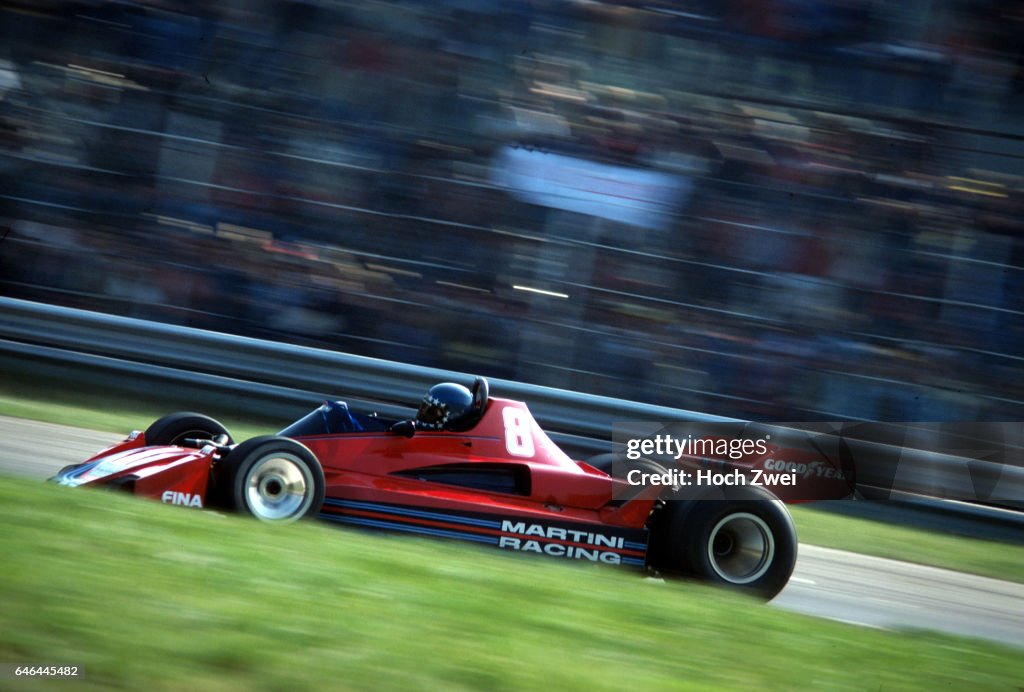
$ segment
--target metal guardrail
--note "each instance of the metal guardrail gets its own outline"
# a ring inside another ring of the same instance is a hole
[[[274,393],[294,402],[296,394],[307,393],[309,398],[328,396],[408,406],[419,400],[431,385],[447,380],[470,384],[473,375],[221,333],[8,298],[0,299],[0,349],[27,354],[45,349],[56,359],[59,350],[94,367],[106,367],[147,376],[177,374],[183,381],[237,388],[240,393],[253,393],[254,384],[263,398]],[[491,378],[491,390],[496,395],[528,402],[532,411],[548,430],[608,440],[613,423],[626,420],[717,422],[742,422],[729,418]],[[106,363],[88,359],[91,355],[109,359]]]
[[[344,398],[355,404],[370,403],[383,413],[407,411],[431,385],[441,381],[471,382],[468,374],[214,332],[8,298],[0,298],[0,354],[92,373],[98,380],[119,375],[186,391],[220,392],[246,407],[266,413],[297,412],[324,398]],[[540,423],[557,442],[590,452],[609,451],[613,425],[627,421],[719,423],[744,423],[738,420],[691,411],[502,380],[490,380],[494,395],[526,401]],[[900,450],[904,487],[888,488],[944,496],[943,484],[963,484],[963,478],[979,474],[979,463],[997,491],[995,503],[1024,510],[1024,468],[913,450]],[[875,444],[880,453],[892,446]],[[963,500],[963,495],[945,494]]]

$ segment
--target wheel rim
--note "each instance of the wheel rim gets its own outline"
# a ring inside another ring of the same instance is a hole
[[[296,456],[287,452],[276,452],[271,455],[260,459],[253,466],[246,477],[245,490],[247,503],[253,515],[259,519],[269,521],[285,521],[297,519],[305,514],[311,503],[313,482],[312,475],[307,466]]]
[[[735,584],[745,584],[753,582],[765,574],[770,567],[774,557],[775,545],[772,531],[763,518],[750,513],[735,513],[724,517],[715,525],[710,534],[707,547],[709,561],[716,574],[725,581]]]

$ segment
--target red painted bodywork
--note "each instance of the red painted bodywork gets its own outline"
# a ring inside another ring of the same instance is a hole
[[[469,432],[419,432],[408,438],[388,432],[351,432],[292,438],[307,446],[318,459],[324,471],[327,501],[342,500],[434,509],[446,512],[485,513],[528,520],[570,522],[642,529],[662,489],[656,487],[643,489],[626,503],[613,502],[614,493],[627,485],[588,465],[573,461],[544,433],[522,402],[492,397],[480,421]],[[189,504],[181,499],[198,496],[205,507],[212,467],[217,458],[215,448],[147,447],[143,433],[135,433],[126,440],[103,451],[83,463],[96,465],[65,485],[101,485],[134,476],[134,494],[177,504]],[[517,465],[528,475],[530,492],[526,495],[484,491],[394,474],[446,464]],[[506,439],[505,409],[516,410],[522,433],[529,435],[531,444],[517,439],[512,446],[519,454],[532,447],[529,457],[511,454]],[[326,504],[324,514],[332,513]]]
[[[524,403],[492,397],[482,420],[470,432],[419,432],[409,439],[387,433],[351,433],[297,438],[317,456],[324,470],[327,497],[463,511],[480,511],[483,505],[488,511],[504,515],[596,523],[637,528],[642,527],[659,493],[657,489],[644,493],[623,506],[608,506],[619,482],[602,472],[573,460],[551,441],[535,421]],[[529,475],[531,492],[528,497],[477,490],[393,475],[400,471],[436,466],[440,463],[474,463],[520,465]],[[507,407],[522,412],[532,440],[534,453],[527,458],[510,455],[506,445],[503,412]]]
[[[134,433],[125,440],[105,449],[83,462],[84,470],[75,477],[73,485],[109,485],[120,480],[131,480],[131,491],[137,496],[159,500],[174,504],[187,504],[180,501],[182,497],[199,498],[199,503],[193,506],[205,506],[214,454],[211,448],[200,450],[173,446],[153,447],[146,446],[144,433]]]
[[[323,469],[325,496],[318,515],[324,520],[362,527],[469,541],[515,551],[641,567],[647,566],[651,519],[659,509],[666,485],[635,486],[567,456],[541,429],[523,402],[491,397],[477,423],[467,432],[418,430],[411,436],[388,431],[395,422],[368,416],[353,417],[341,403],[327,404],[291,425],[284,433],[308,448]],[[147,446],[144,432],[136,434],[80,464],[62,470],[53,480],[61,484],[119,486],[135,494],[173,504],[200,508],[212,504],[214,490],[229,505],[226,493],[238,491],[236,478],[217,473],[217,463],[234,448],[210,444],[200,449],[172,446]],[[794,487],[771,488],[785,502],[845,496],[850,491],[845,479],[817,474],[824,462],[800,450],[771,446],[743,459],[678,458],[679,467],[696,474],[702,468],[756,475],[754,469],[770,471],[781,465],[801,469],[818,497],[800,496]],[[300,432],[337,429],[347,432],[311,434]],[[344,422],[336,425],[327,421],[330,413]]]

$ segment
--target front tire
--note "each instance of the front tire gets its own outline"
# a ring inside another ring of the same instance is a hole
[[[752,486],[721,487],[700,498],[683,501],[669,501],[663,558],[666,573],[692,577],[752,594],[769,601],[785,587],[795,566],[798,545],[794,524],[783,503],[763,488]]]
[[[165,445],[182,446],[186,439],[212,440],[221,435],[227,436],[227,444],[232,444],[231,439],[227,429],[221,423],[210,417],[202,414],[190,412],[178,412],[163,416],[149,426],[144,433],[145,444],[151,446],[161,446]]]
[[[216,465],[215,478],[221,501],[229,508],[268,522],[285,523],[318,515],[325,496],[325,481],[321,466],[313,453],[303,445],[289,438],[273,436],[262,436],[247,441],[239,445]]]

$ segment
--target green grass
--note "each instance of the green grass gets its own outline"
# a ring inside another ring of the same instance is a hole
[[[162,399],[156,394],[151,398],[142,398],[135,395],[112,396],[106,392],[72,389],[55,382],[8,372],[0,382],[0,415],[14,416],[124,434],[134,429],[143,429],[156,418],[172,410],[197,409],[221,420],[238,440],[278,430],[290,421],[266,419],[256,420],[233,411],[229,402],[179,401]],[[921,563],[991,577],[1024,582],[1024,546],[977,540],[817,511],[808,507],[792,507],[792,511],[801,541],[822,546]]]
[[[143,430],[156,419],[172,411],[191,410],[213,416],[227,427],[235,438],[240,440],[257,435],[272,433],[285,427],[291,421],[240,413],[232,400],[222,397],[208,398],[201,392],[196,392],[194,398],[186,399],[169,397],[165,392],[154,391],[149,397],[130,392],[113,392],[61,381],[31,376],[7,369],[0,361],[0,415],[10,416],[73,426],[93,430],[125,434],[136,429]],[[321,402],[311,401],[309,408],[313,408]]]
[[[126,434],[134,430],[144,430],[156,419],[167,413],[180,410],[194,410],[214,417],[226,426],[236,440],[243,440],[253,436],[273,433],[286,426],[289,421],[264,420],[255,422],[251,417],[237,414],[223,408],[215,410],[194,402],[171,402],[166,406],[156,403],[142,403],[120,400],[97,401],[96,405],[89,405],[93,397],[84,397],[84,403],[73,403],[27,399],[4,392],[4,388],[0,384],[0,415],[68,425],[92,430]]]
[[[984,540],[940,533],[815,510],[812,506],[790,507],[801,542],[832,548],[946,568],[963,572],[1024,583],[1024,545]]]
[[[1024,679],[1024,656],[1008,647],[936,634],[884,632],[819,620],[763,606],[738,595],[691,585],[652,582],[623,569],[562,563],[441,542],[381,537],[315,524],[276,526],[93,491],[67,489],[5,478],[0,483],[0,504],[4,525],[4,559],[0,564],[0,661],[15,663],[66,663],[84,666],[85,676],[73,689],[225,690],[360,689],[829,689],[1016,689]],[[57,685],[7,679],[4,688],[58,689]]]

